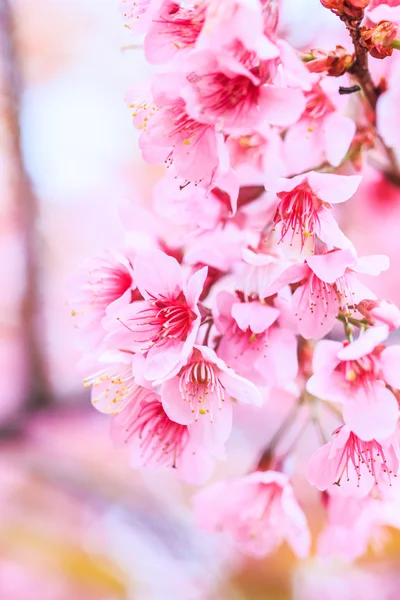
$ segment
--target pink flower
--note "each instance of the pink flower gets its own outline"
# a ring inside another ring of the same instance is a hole
[[[336,250],[324,254],[307,257],[304,263],[289,267],[270,287],[267,292],[271,296],[289,283],[300,283],[292,296],[292,308],[299,321],[299,333],[307,339],[324,337],[332,328],[339,312],[346,314],[357,304],[365,299],[374,299],[375,295],[358,280],[355,272],[376,275],[388,268],[388,260],[386,256],[377,255],[368,257],[358,258],[349,250]]]
[[[154,15],[153,19],[145,39],[145,56],[149,63],[162,63],[171,60],[178,52],[193,47],[202,30],[205,20],[206,8],[206,4],[203,0],[199,0],[186,6],[174,0],[163,0],[158,14]]]
[[[226,221],[230,215],[236,211],[236,206],[239,189],[238,179],[234,171],[230,170],[225,176],[219,177],[215,182],[218,186],[211,189],[206,189],[200,185],[185,185],[184,181],[171,176],[164,177],[154,188],[153,195],[154,199],[153,204],[158,214],[171,221],[186,228],[189,233],[199,233],[203,231],[214,229],[221,221]]]
[[[246,134],[265,122],[275,125],[286,126],[296,121],[302,112],[305,104],[303,94],[299,89],[280,87],[270,84],[269,66],[255,66],[244,57],[239,60],[223,52],[216,55],[209,51],[192,54],[190,64],[191,72],[187,77],[189,85],[182,90],[188,113],[197,121],[214,126],[225,132]]]
[[[262,472],[258,471],[242,477],[217,483],[199,492],[194,499],[194,507],[196,519],[200,526],[210,532],[228,532],[242,552],[253,556],[262,557],[272,552],[286,540],[298,557],[303,558],[308,555],[310,547],[310,535],[305,516],[294,495],[292,487],[286,475],[272,471]]]
[[[393,331],[400,327],[400,312],[397,306],[390,302],[383,300],[365,300],[357,305],[357,309],[368,321],[372,325],[388,325],[389,331]]]
[[[143,153],[144,159],[150,164],[157,164],[164,163],[168,166],[173,166],[174,173],[188,181],[198,182],[206,178],[212,179],[217,173],[225,173],[229,167],[227,151],[225,147],[222,133],[217,133],[213,126],[199,122],[188,114],[187,108],[180,91],[185,82],[184,76],[176,73],[164,73],[159,75],[153,80],[152,91],[153,100],[137,100],[129,103],[134,109],[134,123],[142,133],[140,137],[139,145]],[[128,99],[133,98],[132,92]]]
[[[270,287],[289,267],[293,265],[293,261],[288,260],[281,252],[279,248],[270,249],[264,246],[256,250],[252,248],[247,248],[243,249],[242,256],[244,264],[243,268],[242,285],[244,293],[246,298],[253,296],[263,299],[267,297],[268,291]]]
[[[289,172],[296,173],[308,170],[327,162],[334,166],[338,166],[344,158],[356,133],[356,126],[354,120],[341,114],[339,110],[340,106],[336,100],[336,105],[331,101],[337,97],[341,105],[344,99],[332,91],[333,84],[337,85],[336,80],[332,82],[326,79],[314,84],[311,90],[305,92],[306,106],[300,120],[289,128],[284,140],[284,155],[286,159]]]
[[[131,403],[111,421],[111,435],[116,444],[128,444],[132,451],[131,465],[135,468],[155,469],[160,468],[176,468],[177,476],[187,483],[202,484],[210,477],[213,467],[213,461],[209,455],[192,441],[187,427],[170,420],[164,410],[158,396],[150,391],[147,396],[138,402]]]
[[[346,497],[338,495],[328,497],[328,524],[318,538],[317,547],[317,554],[324,558],[338,557],[343,561],[353,561],[364,554],[372,542],[375,547],[380,548],[385,540],[384,532],[382,530],[382,525],[398,527],[398,523],[394,522],[390,507],[382,500],[368,496],[362,498],[356,497]],[[370,596],[371,600],[376,597],[377,590]],[[358,591],[354,590],[355,595],[358,596]],[[363,575],[363,582],[366,576]]]
[[[232,424],[232,397],[240,402],[260,405],[262,401],[261,395],[255,385],[237,374],[231,369],[217,356],[213,350],[205,346],[195,346],[187,365],[182,368],[178,375],[163,383],[161,389],[161,398],[165,411],[172,420],[183,425],[188,425],[192,437],[198,444],[217,456],[224,457],[224,444],[230,435]]]
[[[263,10],[262,3],[257,0],[232,0],[222,3],[218,0],[206,0],[206,16],[205,25],[198,40],[198,48],[203,49],[212,49],[217,52],[235,46],[241,46],[246,50],[254,53],[262,59],[269,59],[278,56],[279,52],[277,47],[266,34],[274,34],[274,30],[267,26],[271,22],[267,22],[268,14]]]
[[[109,347],[145,354],[145,364],[143,368],[143,375],[146,380],[158,383],[164,379],[175,375],[186,362],[190,355],[194,344],[200,323],[200,316],[198,302],[207,273],[207,268],[201,269],[188,278],[184,274],[184,270],[175,259],[158,250],[152,250],[137,255],[134,262],[135,280],[145,301],[132,303],[116,314],[111,315],[107,322],[110,332],[108,339]]]
[[[313,361],[314,374],[307,383],[307,390],[312,394],[322,399],[330,401],[344,403],[344,418],[346,423],[356,435],[367,441],[376,438],[385,438],[395,431],[399,415],[399,410],[396,398],[386,384],[397,389],[400,385],[399,367],[400,361],[400,346],[385,347],[380,344],[387,337],[388,331],[386,325],[369,329],[353,343],[343,343],[326,340],[319,342],[315,349]]]
[[[280,310],[275,307],[255,301],[249,302],[240,302],[234,295],[227,292],[221,292],[217,295],[213,314],[217,328],[222,337],[218,349],[219,355],[240,375],[261,386],[283,386],[293,381],[297,374],[298,368],[296,336],[290,331],[276,326],[276,322],[280,314]]]
[[[102,320],[105,316],[107,310],[115,310],[130,303],[133,296],[139,296],[134,282],[132,265],[129,259],[125,256],[116,252],[107,251],[101,256],[89,259],[80,271],[70,283],[70,303],[76,327],[78,331],[80,344],[84,350],[95,350],[101,345],[106,334],[102,326]]]
[[[346,426],[342,426],[333,433],[336,437],[334,441],[322,446],[311,458],[308,469],[308,478],[310,483],[322,491],[327,490],[331,493],[337,492],[345,496],[355,496],[360,497],[367,496],[375,485],[390,485],[393,478],[399,470],[399,460],[391,439],[378,441],[374,439],[365,442]]]
[[[278,229],[279,244],[288,236],[292,243],[298,235],[302,249],[310,237],[315,248],[315,238],[319,238],[331,248],[350,248],[352,244],[340,230],[331,212],[332,204],[340,203],[349,199],[356,192],[362,177],[354,176],[344,176],[311,172],[288,179],[279,179],[267,184],[267,189],[275,193],[278,199],[278,204],[274,220],[274,230]]]

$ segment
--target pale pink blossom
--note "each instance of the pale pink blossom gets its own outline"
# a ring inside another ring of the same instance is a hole
[[[305,104],[303,93],[300,89],[271,85],[270,80],[269,65],[255,67],[245,59],[241,60],[235,58],[227,53],[222,52],[217,55],[210,51],[203,51],[191,56],[190,64],[191,72],[187,77],[188,85],[183,88],[182,94],[186,102],[187,111],[196,121],[215,126],[220,130],[231,133],[247,134],[263,123],[286,126],[296,121],[303,111]]]
[[[277,195],[278,203],[272,227],[278,231],[278,244],[288,237],[293,242],[298,235],[302,249],[310,237],[315,248],[315,238],[318,238],[327,244],[329,248],[347,248],[352,247],[351,243],[341,231],[332,214],[332,204],[342,203],[347,200],[356,192],[361,180],[360,176],[345,176],[320,173],[311,171],[311,172],[288,179],[276,179],[266,183],[267,189]]]
[[[311,458],[308,468],[308,481],[322,491],[327,490],[331,493],[339,493],[345,496],[363,497],[368,495],[375,486],[379,487],[391,484],[399,469],[399,457],[391,439],[381,440],[372,439],[368,441],[361,440],[348,426],[342,426],[333,432],[335,439],[320,448]]]
[[[229,167],[228,156],[222,133],[216,131],[214,126],[200,122],[189,115],[185,101],[180,93],[186,81],[183,74],[173,73],[163,73],[157,75],[153,82],[151,93],[152,100],[146,99],[136,99],[133,91],[129,97],[129,104],[134,110],[134,124],[141,132],[139,143],[144,159],[150,164],[158,164],[163,163],[167,166],[172,166],[175,173],[187,181],[197,182],[201,180],[214,177],[217,173],[225,173]]]
[[[382,526],[399,526],[394,520],[389,506],[383,501],[378,498],[369,496],[363,497],[345,497],[341,495],[329,496],[327,504],[328,522],[317,541],[317,554],[324,558],[337,558],[347,562],[353,561],[363,555],[371,544],[374,548],[381,549],[386,539]]]
[[[188,425],[192,438],[200,445],[218,457],[224,457],[224,444],[228,438],[231,431],[232,423],[233,399],[242,403],[260,405],[262,401],[261,394],[254,384],[237,374],[220,359],[212,349],[205,346],[195,346],[193,353],[187,363],[176,376],[163,383],[161,389],[161,398],[165,411],[172,420],[183,425]]]
[[[313,363],[314,374],[307,383],[307,390],[312,394],[324,400],[343,403],[345,422],[353,432],[365,440],[385,438],[395,431],[399,416],[398,400],[386,384],[397,389],[400,385],[400,371],[398,367],[400,363],[400,346],[386,347],[380,344],[387,338],[388,330],[386,326],[371,328],[352,343],[342,343],[329,340],[320,340],[315,349]]]
[[[257,249],[251,248],[245,248],[242,253],[243,263],[241,282],[245,296],[250,297],[253,295],[261,299],[267,298],[269,287],[277,281],[284,271],[294,263],[283,255],[278,246],[272,249],[265,245],[263,245]]]
[[[108,318],[107,325],[109,329],[108,344],[111,348],[128,351],[145,355],[145,363],[143,369],[143,375],[146,380],[156,383],[176,374],[189,358],[195,341],[200,323],[200,316],[198,302],[207,273],[207,268],[200,269],[188,278],[176,259],[158,250],[151,250],[137,255],[134,262],[135,280],[144,300],[130,304]]]
[[[102,320],[105,316],[107,310],[116,310],[130,303],[132,298],[140,295],[137,291],[134,279],[132,263],[128,257],[114,251],[105,251],[101,256],[88,259],[77,275],[70,281],[70,304],[76,327],[78,331],[78,341],[83,350],[95,350],[101,345],[106,333],[102,327]]]
[[[129,446],[132,452],[131,463],[134,468],[143,468],[147,469],[168,468],[176,469],[177,477],[187,483],[200,484],[205,482],[211,474],[213,467],[213,460],[202,448],[194,443],[190,436],[187,426],[179,424],[169,419],[157,395],[148,391],[147,395],[137,402],[132,402],[124,410],[114,417],[111,423],[111,437],[117,445],[124,444]]]
[[[272,552],[286,540],[298,558],[306,558],[310,549],[310,535],[305,516],[297,501],[287,476],[282,473],[270,471],[263,472],[259,471],[242,477],[217,483],[199,492],[194,499],[195,516],[200,527],[211,532],[225,532],[230,534],[240,551],[253,556],[262,557]]]
[[[382,271],[387,269],[389,265],[387,257],[380,255],[358,258],[351,250],[334,250],[325,254],[306,257],[304,263],[291,266],[273,283],[267,291],[268,295],[272,295],[288,284],[299,284],[292,297],[292,308],[294,313],[299,320],[299,333],[307,339],[324,337],[332,328],[339,313],[348,314],[353,310],[355,305],[365,299],[376,299],[375,295],[358,280],[356,273],[363,273],[371,275],[377,275]]]
[[[306,106],[301,118],[288,129],[284,141],[284,154],[290,173],[296,173],[312,169],[326,162],[337,167],[344,158],[356,133],[356,125],[353,119],[345,115],[339,110],[338,102],[334,103],[333,99],[337,97],[342,105],[343,99],[332,88],[332,83],[337,87],[337,82],[324,80],[314,83],[311,90],[305,92]]]
[[[146,59],[151,63],[163,63],[172,60],[176,54],[188,49],[194,46],[204,26],[206,15],[206,9],[207,3],[202,0],[198,0],[190,4],[184,3],[174,0],[163,0],[158,13],[154,15],[146,36],[144,47]]]
[[[274,32],[267,21],[268,13],[263,10],[262,3],[258,0],[229,0],[222,3],[218,0],[207,0],[206,5],[205,25],[198,40],[198,48],[203,49],[211,48],[218,51],[240,44],[245,50],[253,52],[262,59],[270,59],[278,56],[279,50],[270,37]]]
[[[280,315],[280,310],[274,306],[255,301],[249,302],[242,302],[232,294],[222,291],[217,295],[213,312],[216,326],[222,337],[218,349],[219,354],[238,374],[263,387],[284,386],[295,379],[298,370],[297,349],[297,338],[290,330],[280,328],[276,324],[277,320]]]

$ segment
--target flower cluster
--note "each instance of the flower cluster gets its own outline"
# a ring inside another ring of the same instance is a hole
[[[344,21],[354,44],[354,54],[340,47],[299,52],[281,37],[278,0],[121,0],[121,10],[126,26],[134,35],[143,34],[146,60],[157,67],[151,78],[127,94],[143,157],[148,163],[166,165],[165,177],[154,188],[154,219],[175,224],[177,241],[173,247],[156,235],[149,250],[130,245],[89,261],[73,282],[71,305],[84,358],[85,386],[91,387],[93,406],[110,415],[112,440],[130,447],[135,468],[173,468],[184,482],[203,485],[211,475],[215,461],[230,458],[225,445],[248,405],[259,407],[260,419],[271,398],[285,391],[296,398],[295,403],[247,474],[209,485],[194,497],[195,514],[201,526],[211,531],[228,531],[242,552],[262,557],[286,540],[300,558],[309,554],[310,538],[306,517],[295,494],[288,466],[310,426],[315,428],[323,445],[309,458],[308,481],[319,490],[330,521],[319,542],[319,550],[357,556],[363,552],[373,529],[392,522],[400,457],[399,401],[400,397],[400,346],[393,345],[390,335],[400,324],[398,307],[377,297],[365,284],[365,275],[376,276],[390,267],[384,255],[360,256],[340,225],[340,206],[358,192],[370,148],[381,157],[384,173],[394,181],[400,181],[400,174],[386,116],[397,100],[390,81],[373,80],[368,70],[368,53],[379,58],[389,57],[396,45],[398,1],[320,0]],[[352,547],[340,541],[351,526],[355,536]]]

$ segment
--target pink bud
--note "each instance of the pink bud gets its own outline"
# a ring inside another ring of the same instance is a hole
[[[400,327],[400,310],[393,303],[383,300],[364,300],[356,306],[357,308],[362,315],[368,320],[371,325],[380,325],[384,324],[388,326],[390,331],[393,331]]]

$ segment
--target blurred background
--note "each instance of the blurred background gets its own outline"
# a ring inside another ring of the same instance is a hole
[[[73,325],[66,299],[67,281],[86,257],[108,247],[119,248],[125,236],[117,215],[120,204],[148,207],[152,188],[162,172],[143,163],[123,95],[146,71],[140,49],[132,48],[132,40],[121,21],[116,0],[0,0],[0,487],[0,600],[123,600],[277,600],[378,599],[397,599],[400,580],[397,541],[389,532],[384,554],[369,556],[355,566],[313,560],[297,565],[286,548],[263,562],[238,557],[227,542],[198,532],[191,521],[190,497],[193,490],[180,484],[167,473],[139,474],[130,469],[128,455],[112,446],[108,436],[108,419],[93,410],[76,368],[80,356],[74,346]],[[387,253],[395,266],[400,256],[400,238],[395,232],[400,216],[400,189],[384,181],[380,174],[367,167],[365,185],[343,215],[344,228],[361,252]],[[340,23],[315,0],[285,0],[280,28],[297,48],[342,44]],[[240,473],[248,460],[246,440],[237,432],[230,447],[230,462],[223,473]],[[316,494],[307,488],[300,493],[314,531],[320,529],[322,516]],[[400,304],[400,288],[395,268],[379,282],[380,295]],[[264,424],[257,418],[249,423],[261,440]]]

